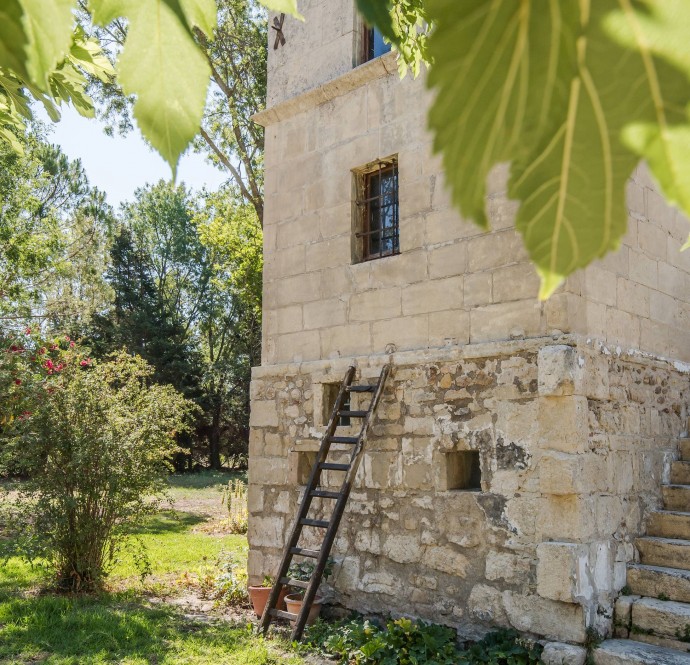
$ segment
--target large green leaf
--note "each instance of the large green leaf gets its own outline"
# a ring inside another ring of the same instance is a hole
[[[689,181],[687,105],[690,101],[689,60],[684,60],[659,37],[668,33],[664,23],[674,23],[674,34],[690,34],[690,4],[679,0],[521,0],[507,3],[499,0],[428,0],[429,17],[436,24],[429,46],[434,65],[428,81],[438,92],[429,117],[436,149],[442,152],[453,199],[464,215],[486,227],[485,184],[489,171],[499,162],[512,162],[508,195],[522,202],[515,223],[542,278],[541,297],[547,297],[568,274],[618,246],[626,226],[625,185],[641,156],[646,158],[668,197],[689,209],[682,185]]]
[[[288,13],[298,19],[303,19],[302,15],[299,12],[297,4],[297,0],[259,0],[261,4],[271,11]]]
[[[216,20],[209,15],[210,4],[188,0],[146,0],[92,0],[95,21],[103,25],[120,16],[126,17],[129,23],[128,35],[118,63],[119,80],[125,93],[136,97],[133,113],[144,136],[175,170],[179,157],[199,131],[210,75],[208,63],[194,41],[187,16],[192,16],[195,22],[204,24],[206,30],[214,25]]]
[[[357,7],[362,16],[369,25],[373,26],[377,26],[381,33],[391,41],[395,41],[396,39],[393,22],[393,18],[391,14],[392,4],[391,0],[357,0]]]
[[[34,83],[43,89],[47,88],[49,75],[64,58],[69,50],[71,44],[74,25],[74,18],[73,13],[77,0],[19,0],[23,10],[22,22],[27,39],[26,52],[26,68],[31,79]]]
[[[690,75],[690,41],[688,37],[690,26],[690,9],[684,0],[667,0],[643,3],[645,11],[641,11],[628,0],[620,0],[620,9],[608,15],[604,23],[604,30],[617,43],[629,50],[637,51],[642,67],[638,65],[635,74],[647,97],[644,113],[639,113],[639,118],[627,124],[622,134],[623,143],[637,155],[645,158],[667,199],[690,215],[690,96],[688,92],[688,79]]]
[[[180,0],[180,4],[186,18],[187,22],[190,26],[199,28],[203,33],[210,37],[215,29],[217,21],[217,9],[215,0]]]
[[[19,0],[4,0],[0,5],[0,67],[23,76],[27,76],[26,63],[26,52],[28,40],[22,22],[23,11]]]

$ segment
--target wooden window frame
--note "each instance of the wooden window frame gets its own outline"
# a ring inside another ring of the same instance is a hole
[[[362,64],[371,61],[388,53],[392,48],[390,44],[388,44],[389,49],[376,56],[375,49],[375,44],[376,40],[374,27],[368,27],[364,22],[362,25],[362,37],[361,52],[360,56]]]
[[[353,172],[355,185],[353,210],[354,222],[354,245],[353,258],[356,263],[369,261],[400,254],[399,173],[397,155],[370,164]],[[394,188],[392,194],[381,193],[380,181],[391,172],[394,176]],[[389,226],[382,226],[381,209],[392,207],[393,223]],[[377,194],[371,194],[373,178],[379,178],[379,190]],[[373,210],[378,209],[379,221],[377,228],[372,228]],[[372,237],[378,235],[379,250],[372,250]],[[392,241],[392,246],[389,250],[382,247],[384,239]],[[392,196],[391,203],[382,204],[387,196]],[[374,205],[377,201],[379,206]]]

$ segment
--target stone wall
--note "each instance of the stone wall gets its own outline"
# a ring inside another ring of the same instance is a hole
[[[580,333],[626,349],[640,349],[672,358],[690,360],[690,338],[684,334],[690,318],[690,254],[679,251],[688,234],[687,221],[664,203],[644,169],[637,170],[629,185],[629,230],[619,251],[569,279],[559,292],[544,304],[537,301],[538,279],[513,226],[516,205],[505,197],[506,170],[498,167],[490,179],[487,206],[492,230],[489,234],[462,220],[449,201],[440,160],[432,155],[426,116],[431,97],[423,77],[398,79],[394,53],[354,68],[359,29],[351,0],[310,0],[300,5],[307,21],[285,20],[286,46],[269,50],[269,103],[256,120],[266,126],[264,321],[264,364],[381,353],[392,343],[399,351],[522,337],[537,337],[557,331]],[[399,156],[401,255],[358,264],[352,261],[352,169],[391,155]]]
[[[459,627],[463,634],[474,636],[494,624],[508,625],[554,639],[582,642],[588,625],[604,632],[610,624],[613,599],[625,581],[625,564],[636,556],[631,539],[643,531],[646,512],[660,504],[660,487],[685,424],[687,368],[663,358],[690,361],[690,255],[679,251],[687,236],[687,221],[664,203],[644,168],[637,169],[628,186],[629,230],[618,251],[571,277],[547,303],[537,302],[538,280],[513,225],[517,205],[505,197],[507,168],[495,168],[488,184],[487,206],[492,232],[484,233],[460,217],[450,204],[440,160],[433,156],[425,119],[431,98],[423,77],[398,79],[394,53],[356,67],[361,25],[351,0],[303,0],[306,23],[285,19],[286,46],[269,50],[269,107],[255,118],[266,127],[263,365],[253,373],[250,456],[250,575],[253,582],[275,572],[281,548],[296,512],[299,494],[324,429],[330,394],[352,362],[364,380],[376,377],[384,361],[394,366],[335,548],[334,594],[340,603],[364,611],[407,613]],[[353,263],[353,169],[396,154],[399,162],[400,255],[362,263]],[[458,490],[460,472],[479,453],[481,490]]]
[[[659,505],[660,486],[685,423],[687,372],[645,355],[618,354],[566,335],[560,338],[471,345],[461,348],[356,358],[361,381],[377,377],[381,364],[390,360],[393,368],[335,547],[336,573],[333,581],[337,601],[362,611],[413,615],[459,627],[464,635],[477,635],[491,625],[508,625],[553,639],[583,642],[587,625],[604,631],[610,625],[613,599],[625,582],[625,563],[635,557],[631,539],[643,531],[646,510]],[[282,546],[295,515],[301,486],[324,427],[329,386],[341,380],[349,361],[335,360],[255,368],[252,387],[252,428],[250,450],[250,576],[253,581],[275,572]],[[450,489],[454,454],[478,450],[481,468],[481,491]],[[329,472],[326,483],[337,483],[337,472]],[[315,544],[313,533],[304,542]]]

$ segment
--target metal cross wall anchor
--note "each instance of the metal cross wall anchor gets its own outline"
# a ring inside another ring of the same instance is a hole
[[[274,44],[274,50],[278,49],[279,45],[285,45],[286,41],[285,37],[283,33],[283,26],[285,18],[285,13],[281,13],[280,18],[274,16],[273,22],[272,29],[276,30],[276,36]]]

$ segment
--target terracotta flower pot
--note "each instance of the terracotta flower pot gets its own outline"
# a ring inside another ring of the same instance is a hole
[[[256,586],[249,586],[248,589],[250,599],[255,613],[257,617],[261,617],[269,597],[272,587]],[[285,610],[285,598],[287,594],[287,590],[284,586],[280,592],[277,605],[277,609],[281,610]]]
[[[301,610],[303,598],[300,594],[292,594],[285,597],[285,602],[287,607],[287,611],[291,613],[298,614]],[[320,614],[323,598],[317,596],[314,600],[311,608],[310,609],[306,625],[312,625]],[[291,621],[291,624],[294,625],[295,621]]]

